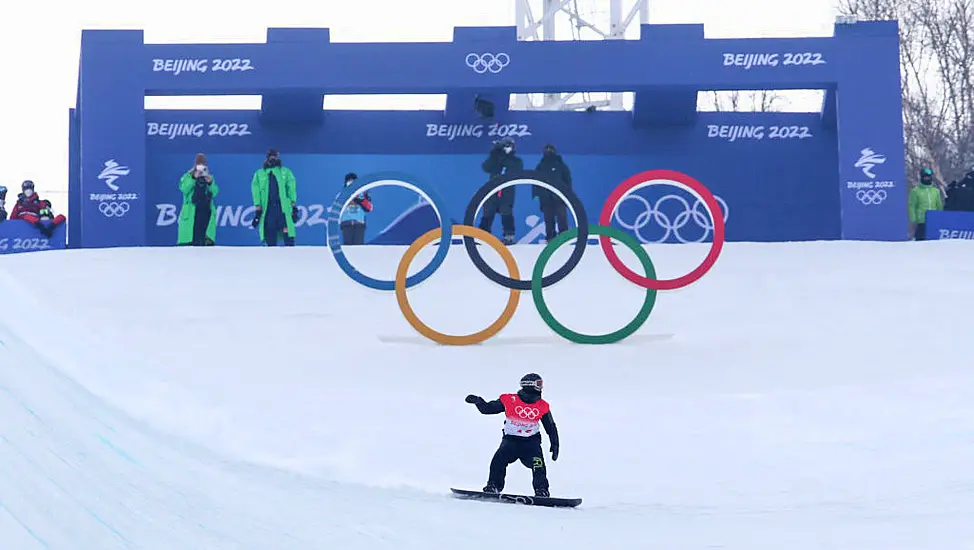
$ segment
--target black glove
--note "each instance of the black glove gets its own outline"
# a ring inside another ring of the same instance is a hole
[[[466,403],[475,404],[484,401],[482,397],[471,394],[465,398]]]
[[[552,455],[552,461],[557,461],[557,460],[559,453],[559,448],[556,446],[550,446],[550,451]]]
[[[260,222],[262,211],[259,207],[255,212],[255,216],[253,221],[251,224],[252,228],[257,228],[257,227],[260,223]]]

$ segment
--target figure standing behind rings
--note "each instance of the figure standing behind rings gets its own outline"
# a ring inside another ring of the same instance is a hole
[[[252,195],[256,212],[251,226],[258,230],[259,238],[270,247],[276,247],[279,238],[282,234],[285,246],[295,246],[295,228],[299,213],[296,203],[296,181],[292,171],[281,163],[279,152],[270,148],[261,169],[255,171],[251,184]]]
[[[364,240],[366,227],[366,214],[372,211],[372,205],[371,198],[368,192],[358,194],[341,213],[340,224],[343,241],[343,245],[360,245],[364,244]],[[345,187],[350,186],[357,178],[356,173],[348,173],[345,177]]]
[[[515,224],[513,212],[515,195],[515,187],[512,186],[495,192],[485,200],[480,227],[484,231],[491,232],[495,215],[500,213],[503,235],[503,241],[505,245],[514,245],[515,233]],[[505,138],[494,143],[488,158],[482,164],[483,171],[489,174],[491,180],[506,174],[523,170],[523,161],[516,155],[514,140],[510,138]]]
[[[567,230],[567,205],[559,196],[548,189],[535,185],[532,190],[532,197],[537,198],[543,215],[545,227],[546,240],[551,241],[559,234]],[[560,191],[564,192],[572,189],[572,183],[570,170],[553,144],[545,144],[542,158],[537,166],[536,170],[544,174],[547,182]]]

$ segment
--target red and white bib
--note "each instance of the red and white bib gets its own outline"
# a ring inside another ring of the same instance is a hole
[[[542,399],[530,404],[523,402],[517,394],[502,394],[500,399],[505,408],[505,415],[504,434],[522,437],[529,437],[539,433],[541,417],[549,412],[549,404]]]

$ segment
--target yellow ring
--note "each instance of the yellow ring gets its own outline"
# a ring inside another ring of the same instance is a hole
[[[480,343],[492,337],[502,330],[513,316],[519,303],[520,291],[511,288],[506,307],[497,320],[485,329],[469,335],[450,335],[436,331],[421,321],[408,303],[406,292],[406,283],[409,266],[422,247],[442,236],[442,228],[435,228],[416,239],[408,248],[401,259],[396,274],[394,288],[398,304],[407,322],[419,333],[429,339],[442,345],[470,345]],[[506,265],[510,278],[519,279],[519,271],[514,257],[504,244],[494,236],[482,229],[465,225],[452,225],[453,235],[472,237],[484,242],[500,255]]]

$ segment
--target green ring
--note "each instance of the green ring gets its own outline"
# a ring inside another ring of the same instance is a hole
[[[649,317],[655,305],[657,290],[646,289],[646,298],[641,308],[634,319],[619,330],[607,334],[597,335],[588,335],[571,330],[556,320],[544,301],[542,283],[544,268],[558,248],[577,236],[578,232],[576,227],[560,234],[546,245],[539,256],[532,273],[531,286],[533,300],[542,319],[558,335],[574,343],[583,344],[611,344],[625,339],[641,327]],[[588,226],[590,235],[602,235],[621,242],[636,254],[642,265],[647,277],[656,278],[655,268],[647,252],[635,238],[617,228],[592,224]]]

